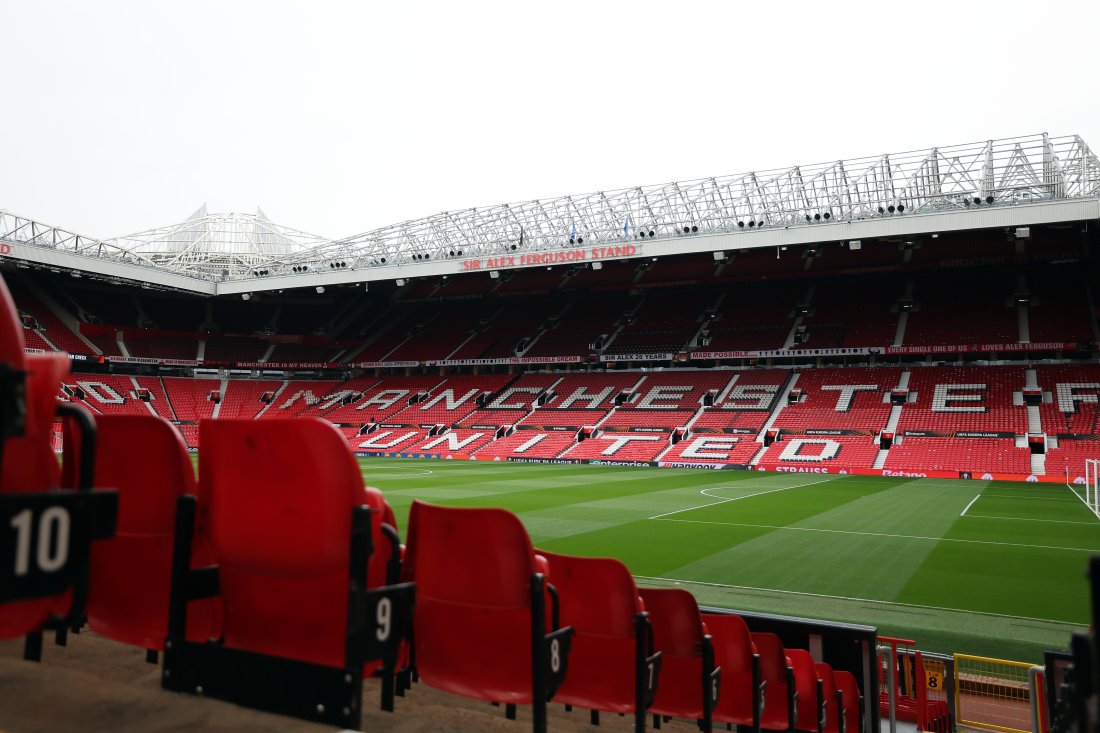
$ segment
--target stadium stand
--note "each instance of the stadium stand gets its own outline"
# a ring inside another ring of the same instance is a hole
[[[1014,402],[1014,393],[1022,390],[1025,384],[1025,370],[1021,367],[1006,366],[991,368],[972,366],[953,366],[949,367],[912,367],[909,381],[910,401],[904,405],[897,429],[903,434],[907,431],[954,431],[995,432],[1007,435],[1027,433],[1027,411],[1021,402]]]
[[[728,389],[719,394],[715,404],[706,408],[690,425],[693,431],[698,433],[735,431],[754,434],[762,428],[778,401],[785,396],[779,392],[790,376],[790,371],[785,369],[768,370],[741,370],[734,373]]]
[[[296,380],[286,382],[284,387],[273,398],[271,406],[260,415],[260,419],[283,419],[295,417],[320,416],[324,410],[339,404],[339,398],[332,394],[340,389],[340,384],[332,381],[320,380],[301,381]]]
[[[40,336],[45,338],[59,350],[80,354],[92,354],[92,349],[47,305],[38,296],[31,288],[30,282],[18,277],[8,277],[7,282],[20,313],[30,316],[33,325],[40,329]]]
[[[515,433],[497,440],[476,451],[475,455],[480,459],[517,459],[534,460],[555,458],[576,443],[575,431],[561,432],[547,432],[532,430],[517,430]]]
[[[1029,341],[1034,342],[1073,343],[1091,343],[1098,339],[1094,318],[1090,311],[1088,300],[1088,274],[1082,271],[1080,263],[1059,265],[1035,266],[1029,269],[1026,274],[1028,305]]]
[[[658,284],[662,285],[705,284],[713,278],[717,264],[710,254],[685,256],[662,259],[648,267],[644,271],[637,279],[637,284]]]
[[[783,347],[792,331],[794,321],[793,308],[806,296],[810,285],[800,282],[769,282],[765,283],[748,283],[727,289],[724,298],[708,328],[709,340],[703,344],[716,351],[743,351],[779,349]]]
[[[890,449],[885,465],[889,469],[913,471],[949,471],[970,472],[979,475],[985,472],[1001,472],[1027,475],[1031,473],[1030,453],[1028,449],[1015,447],[1013,440],[1007,439],[917,437],[905,436]]]
[[[70,389],[76,388],[83,392],[83,399],[78,396],[76,400],[96,413],[107,414],[124,414],[147,415],[154,411],[163,417],[172,418],[171,409],[160,385],[160,379],[136,378],[117,375],[82,375],[74,374],[69,376],[65,383]],[[152,398],[150,402],[146,403],[139,399],[136,393],[141,388],[149,390]]]
[[[279,381],[234,379],[226,381],[226,390],[221,396],[221,406],[219,412],[219,417],[229,419],[239,418],[244,419],[254,419],[268,405],[260,399],[265,394],[273,394],[281,388],[283,383]]]
[[[165,377],[163,383],[174,413],[178,420],[186,422],[195,422],[201,419],[212,417],[216,404],[209,399],[211,393],[219,391],[221,384],[220,380],[204,379],[193,379]]]
[[[434,436],[430,436],[418,443],[413,443],[407,448],[402,449],[410,452],[432,454],[455,454],[468,455],[489,444],[495,437],[495,430],[457,429],[443,432]]]
[[[1063,438],[1058,440],[1057,447],[1046,447],[1045,474],[1049,476],[1065,476],[1069,482],[1073,483],[1080,477],[1083,481],[1085,470],[1085,460],[1090,459],[1100,459],[1100,440],[1076,440]]]
[[[763,449],[763,443],[756,443],[752,435],[718,435],[706,433],[687,436],[671,447],[661,458],[661,462],[693,464],[721,464],[748,465],[757,453]]]
[[[886,426],[891,410],[888,393],[898,384],[902,369],[890,367],[879,368],[809,369],[800,371],[795,386],[799,396],[799,402],[785,405],[773,426],[787,431],[851,429],[878,432]]]
[[[390,415],[385,419],[388,424],[416,426],[429,426],[439,424],[452,426],[461,421],[477,409],[479,399],[484,399],[496,392],[512,379],[507,375],[486,375],[482,376],[457,376],[449,378],[441,385],[430,393],[422,402],[410,405],[402,411]]]
[[[175,359],[192,361],[197,359],[199,342],[199,336],[170,335],[153,332],[138,332],[132,330],[125,335],[126,346],[131,356],[142,358]]]
[[[557,374],[526,374],[499,389],[485,402],[485,406],[474,411],[459,421],[456,427],[497,427],[516,424],[531,414],[538,397],[563,379]]]
[[[341,404],[323,413],[326,419],[338,423],[359,425],[372,422],[383,422],[390,416],[408,407],[410,399],[419,393],[430,393],[443,383],[444,377],[425,375],[377,378],[373,377],[357,378],[340,384],[330,386],[330,390],[362,392],[363,397],[345,405]]]
[[[1014,285],[1009,272],[984,268],[980,270],[955,272],[937,272],[934,277],[926,277],[915,281],[913,308],[909,313],[903,344],[909,346],[935,346],[943,344],[1013,344],[1019,341],[1019,321],[1012,294]]]
[[[495,303],[469,303],[464,308],[451,311],[437,311],[436,317],[425,321],[423,327],[419,327],[409,332],[409,338],[387,354],[385,358],[395,361],[447,358],[472,335],[472,330],[484,322],[489,322],[501,307]]]
[[[669,372],[658,374],[648,373],[633,390],[632,394],[601,423],[601,428],[608,430],[672,428],[686,426],[701,408],[705,394],[718,395],[727,385],[730,375],[727,371],[713,372]]]
[[[840,469],[846,469],[854,467],[872,468],[880,447],[868,436],[787,436],[766,448],[756,460],[759,465],[806,469],[828,469],[822,472],[834,473]]]
[[[587,438],[560,455],[561,458],[575,460],[580,459],[602,461],[652,461],[669,446],[667,433],[608,433]]]
[[[894,343],[897,328],[899,299],[903,290],[903,283],[897,276],[878,275],[871,277],[840,278],[814,282],[814,291],[800,324],[805,329],[798,344],[800,348],[830,348],[884,346]]]
[[[714,300],[714,294],[703,292],[682,292],[671,290],[663,290],[647,294],[637,313],[633,315],[606,347],[606,351],[616,354],[665,352],[678,353],[682,351],[700,326],[699,317],[708,304]]]
[[[266,361],[274,363],[291,363],[314,362],[324,363],[334,360],[334,358],[341,349],[334,345],[324,345],[301,343],[276,343],[274,349]]]
[[[215,362],[258,362],[266,353],[271,345],[253,338],[211,335],[206,338],[204,361]],[[193,350],[189,356],[178,358],[196,358]]]
[[[623,293],[607,293],[571,300],[569,306],[550,328],[540,334],[524,356],[581,356],[589,354],[592,346],[600,336],[609,336],[615,331],[615,323],[638,305],[638,299]]]
[[[1040,409],[1043,431],[1052,435],[1091,435],[1099,433],[1098,426],[1100,418],[1100,366],[1093,364],[1075,364],[1071,365],[1040,365],[1035,368],[1037,383],[1044,393]]]

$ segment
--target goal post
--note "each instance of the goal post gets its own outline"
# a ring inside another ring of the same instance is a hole
[[[1070,486],[1074,492],[1085,504],[1093,514],[1100,518],[1100,459],[1085,459],[1084,496],[1075,487]],[[1067,486],[1069,481],[1067,473]]]

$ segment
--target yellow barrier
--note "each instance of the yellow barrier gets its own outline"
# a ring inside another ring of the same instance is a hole
[[[1026,663],[969,655],[955,654],[956,721],[962,725],[1008,733],[1031,733],[1031,728],[1028,671],[1031,665]]]

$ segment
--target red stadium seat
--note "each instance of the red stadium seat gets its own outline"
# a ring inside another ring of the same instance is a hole
[[[711,637],[706,632],[694,597],[687,591],[680,589],[641,589],[640,593],[649,613],[654,630],[655,646],[662,654],[660,684],[650,710],[654,715],[683,718],[700,721],[700,727],[706,733],[712,730],[712,716],[715,703],[719,698],[719,681],[720,671],[716,666]]]
[[[555,696],[556,701],[597,711],[625,714],[634,713],[636,731],[645,731],[645,710],[653,696],[659,674],[660,654],[652,653],[652,634],[647,615],[629,570],[617,559],[568,556],[539,551],[549,562],[551,579],[559,594],[561,622],[575,630],[570,653],[568,675]]]
[[[793,670],[797,696],[797,711],[795,729],[809,733],[823,733],[825,728],[826,704],[824,697],[823,682],[809,652],[799,649],[786,649],[786,655]]]
[[[713,714],[714,720],[721,723],[734,724],[759,731],[761,727],[761,716],[764,700],[764,688],[762,681],[759,656],[754,647],[751,634],[744,620],[738,615],[703,613],[702,619],[713,640],[716,664],[722,671],[721,693]]]
[[[546,701],[552,697],[565,675],[572,629],[557,625],[558,603],[542,572],[526,531],[516,515],[499,508],[450,508],[414,502],[407,549],[417,587],[414,638],[416,667],[422,681],[430,686],[470,698],[512,705],[532,704],[534,731],[546,730]],[[551,632],[547,634],[546,605],[551,602]]]
[[[359,467],[338,430],[322,420],[306,418],[263,422],[244,420],[203,421],[200,426],[204,450],[200,473],[200,498],[209,504],[209,529],[216,566],[188,571],[196,500],[183,496],[179,502],[168,640],[166,644],[164,687],[179,691],[197,691],[252,707],[345,727],[359,727],[362,676],[377,667],[370,660],[395,658],[397,642],[405,636],[411,597],[410,587],[383,586],[384,578],[370,575],[368,558],[388,542],[396,553],[396,533],[382,531],[385,508],[379,492],[365,491]],[[191,600],[220,595],[222,639],[218,642],[194,643],[183,638]]]
[[[836,685],[841,693],[844,711],[845,731],[852,733],[861,733],[863,729],[863,700],[858,681],[853,673],[843,670],[834,670],[833,674]]]
[[[822,684],[823,698],[825,706],[824,731],[828,733],[844,733],[845,727],[844,713],[845,709],[842,694],[837,685],[832,667],[828,664],[819,662],[814,665]]]
[[[760,665],[762,680],[765,685],[764,705],[761,718],[761,727],[767,730],[794,730],[797,711],[797,694],[793,671],[786,657],[786,652],[779,637],[772,633],[759,632],[751,634],[753,644],[760,658]]]
[[[0,639],[28,635],[25,656],[30,659],[41,658],[41,627],[51,625],[63,630],[81,619],[87,592],[87,572],[91,541],[112,535],[118,496],[113,492],[91,492],[91,472],[83,473],[79,491],[57,491],[61,474],[53,448],[53,422],[60,409],[56,397],[70,364],[66,354],[24,354],[22,334],[14,306],[4,284],[0,280],[0,514],[3,518],[4,542],[15,548],[12,564],[0,569]],[[94,446],[94,426],[85,410],[67,405],[63,411],[85,431],[89,450]],[[35,537],[38,551],[30,551]]]
[[[191,459],[178,431],[162,418],[149,415],[105,415],[98,417],[95,471],[97,482],[120,490],[117,533],[113,539],[95,544],[92,553],[92,579],[86,611],[89,627],[98,634],[149,650],[162,650],[167,635],[172,563],[174,517],[178,496],[196,494],[196,481]],[[218,637],[213,600],[194,603],[189,614],[188,638],[196,642]],[[193,539],[191,567],[201,567],[213,562],[206,537]],[[75,436],[67,436],[66,448],[70,450]]]

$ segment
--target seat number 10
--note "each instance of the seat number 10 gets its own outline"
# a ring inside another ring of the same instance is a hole
[[[34,562],[37,570],[44,573],[51,573],[63,568],[68,559],[71,519],[67,509],[60,506],[51,506],[44,510],[38,518],[36,533],[34,529],[34,515],[30,509],[25,509],[11,517],[10,526],[15,530],[15,543],[14,576],[19,577],[28,575],[31,571],[32,549],[34,544]]]

